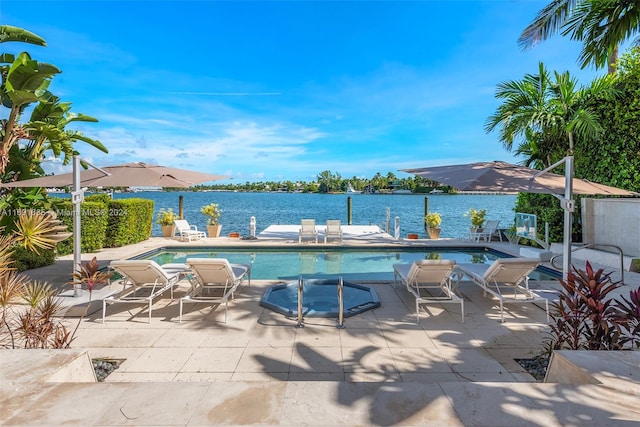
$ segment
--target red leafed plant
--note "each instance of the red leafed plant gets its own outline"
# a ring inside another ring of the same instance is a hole
[[[574,268],[565,280],[559,279],[562,287],[558,302],[552,302],[551,348],[557,349],[617,350],[640,346],[640,289],[631,292],[631,299],[620,302],[610,297],[610,293],[622,286],[621,282],[612,282],[611,273],[605,273],[603,269],[595,271],[588,261],[585,270]]]

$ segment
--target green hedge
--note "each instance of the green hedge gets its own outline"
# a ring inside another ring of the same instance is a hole
[[[154,202],[150,200],[137,198],[125,199],[111,200],[108,207],[109,215],[106,236],[104,243],[104,247],[118,247],[143,241],[151,237],[152,230]]]
[[[82,252],[93,252],[104,247],[107,225],[108,214],[109,212],[107,206],[101,202],[86,201],[80,204],[81,216],[81,248]],[[69,201],[65,201],[58,209],[58,217],[73,233],[73,204]],[[57,247],[58,254],[63,255],[69,254],[73,252],[73,236],[68,239],[58,244]]]
[[[14,262],[13,266],[20,272],[53,264],[55,261],[55,251],[52,249],[48,250],[40,249],[38,254],[22,246],[16,245],[13,249],[13,257]]]

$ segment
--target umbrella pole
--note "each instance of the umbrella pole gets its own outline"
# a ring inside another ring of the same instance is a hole
[[[575,204],[572,198],[573,194],[573,178],[574,160],[573,156],[567,156],[560,161],[539,172],[532,178],[533,180],[544,173],[552,170],[564,162],[565,166],[565,178],[564,197],[554,193],[551,194],[560,200],[561,206],[564,211],[563,253],[563,279],[567,279],[571,266],[572,221]]]
[[[81,203],[83,200],[83,191],[80,182],[80,158],[77,156],[73,156],[73,187],[74,191],[72,193],[73,215],[73,272],[79,272],[81,265],[81,215],[80,217]],[[79,296],[79,284],[74,284],[74,291],[73,296],[75,297]]]
[[[567,156],[565,159],[565,188],[564,199],[560,201],[564,211],[564,227],[563,256],[563,279],[566,280],[571,267],[571,254],[572,232],[572,225],[573,213],[575,206],[572,198],[573,188],[573,156]]]

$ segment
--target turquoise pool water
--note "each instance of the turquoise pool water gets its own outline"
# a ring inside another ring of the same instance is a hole
[[[379,248],[333,248],[329,250],[323,249],[281,247],[259,248],[218,247],[212,248],[172,247],[159,249],[142,255],[136,258],[152,259],[161,265],[169,263],[184,263],[189,257],[209,257],[226,258],[232,263],[252,264],[251,278],[261,280],[292,280],[301,277],[318,279],[343,277],[344,280],[357,281],[393,281],[393,263],[412,263],[417,260],[426,259],[452,259],[459,263],[490,263],[497,258],[510,256],[501,252],[483,248]],[[540,268],[531,276],[531,280],[556,280],[560,275],[550,270]]]

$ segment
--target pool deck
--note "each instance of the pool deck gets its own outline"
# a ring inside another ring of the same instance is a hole
[[[372,283],[381,300],[382,307],[345,320],[346,328],[338,330],[333,319],[307,318],[304,328],[296,328],[296,322],[258,306],[258,300],[271,281],[252,280],[251,286],[242,285],[229,306],[229,321],[223,324],[224,310],[208,305],[189,305],[182,323],[178,323],[178,303],[167,296],[155,303],[150,324],[142,306],[111,305],[104,325],[99,310],[81,321],[72,350],[4,350],[1,357],[0,384],[1,425],[263,425],[296,426],[380,425],[497,426],[636,425],[640,417],[640,352],[562,352],[553,356],[558,370],[551,382],[538,383],[514,359],[529,358],[539,353],[549,328],[543,309],[532,304],[505,305],[505,323],[500,323],[499,308],[477,286],[464,281],[457,287],[465,302],[465,322],[461,324],[458,305],[424,305],[419,324],[415,321],[414,299],[404,288],[387,283]],[[102,250],[95,254],[82,254],[85,261],[96,255],[103,264],[166,246],[259,246],[298,245],[297,225],[270,226],[253,241],[226,237],[190,242],[158,237],[127,247]],[[371,226],[344,226],[344,246],[477,246],[477,242],[441,239],[436,241],[397,239]],[[33,278],[61,286],[68,280],[72,262],[71,256],[64,256],[51,266],[27,272]],[[123,364],[102,383],[93,382],[90,358],[124,359]],[[483,244],[507,253],[517,254],[519,246],[498,242]],[[625,272],[625,282],[635,288],[640,284],[640,274]],[[541,281],[539,291],[551,294],[558,285]],[[184,283],[175,292],[177,299],[188,289]],[[72,329],[78,322],[77,317],[64,319]],[[326,247],[305,241],[301,247]]]

